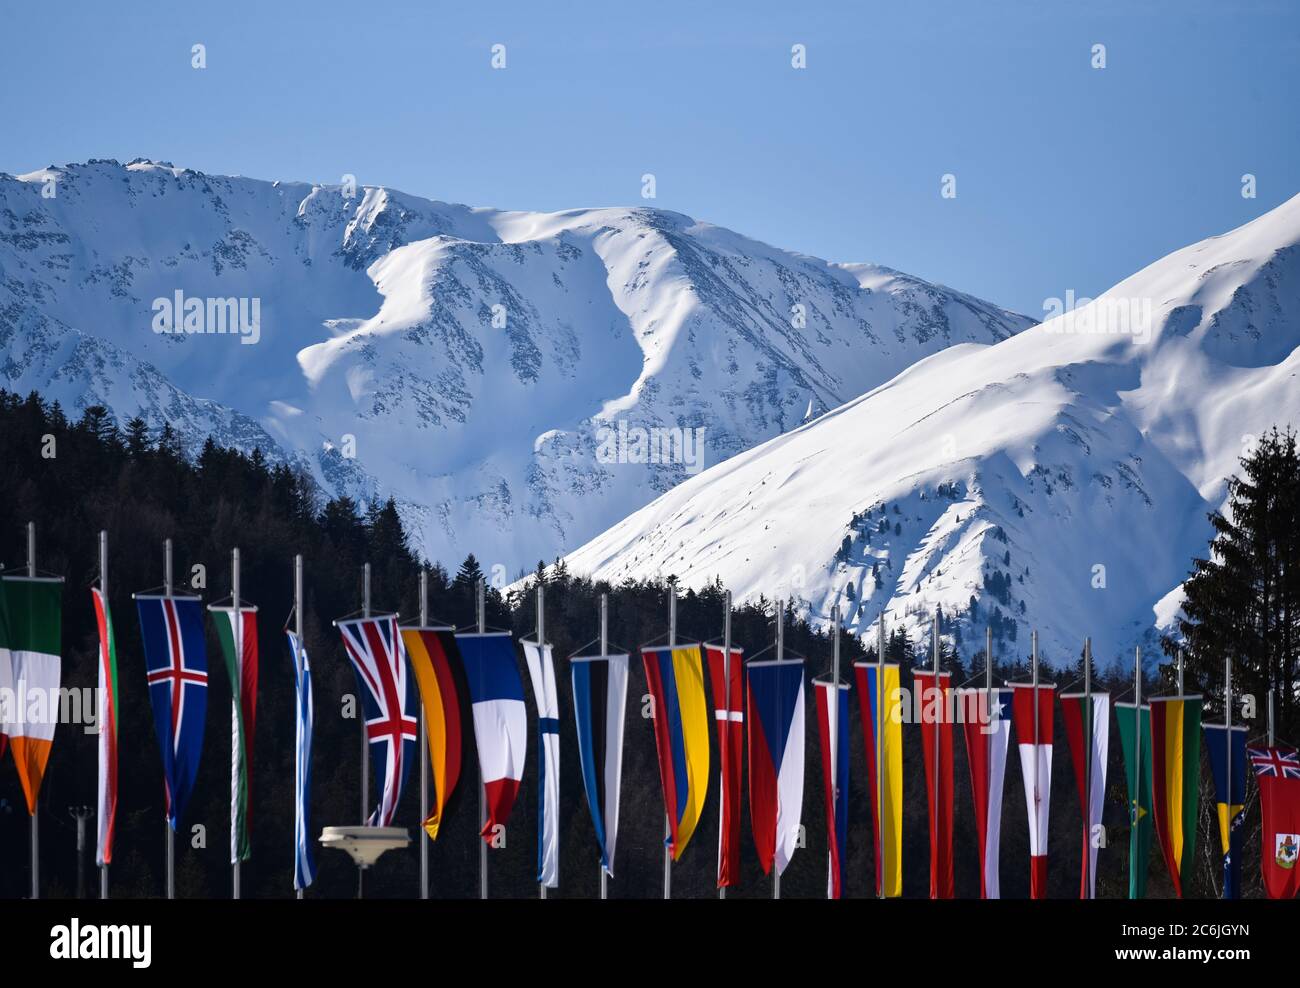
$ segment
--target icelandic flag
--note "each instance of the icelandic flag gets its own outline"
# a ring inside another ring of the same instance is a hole
[[[1048,836],[1049,805],[1051,784],[1054,685],[1012,684],[1012,716],[1019,749],[1029,825],[1029,849],[1031,858],[1030,895],[1032,899],[1045,899],[1047,890]]]
[[[1202,723],[1216,794],[1216,812],[1223,865],[1224,884],[1222,897],[1227,900],[1240,898],[1240,866],[1242,833],[1245,821],[1246,736],[1247,726]]]
[[[201,602],[197,596],[138,596],[136,600],[146,664],[148,685],[156,732],[162,752],[168,823],[175,832],[183,816],[196,776],[201,753],[206,714],[208,674]]]
[[[1012,691],[1008,689],[973,689],[963,691],[964,701],[969,697],[977,704],[976,715],[964,717],[963,726],[970,775],[978,845],[981,853],[980,865],[981,899],[996,899],[1000,897],[1000,821],[1007,754],[1011,729],[1010,709],[1012,702]]]
[[[403,787],[417,753],[418,726],[416,690],[395,614],[337,622],[345,648],[354,668],[362,701],[366,733],[377,783],[380,787],[380,799],[365,825],[388,827],[392,824]]]
[[[310,665],[305,646],[294,632],[287,632],[294,670],[295,684],[295,777],[294,862],[294,890],[304,889],[312,884],[316,872],[313,843],[310,832],[311,747],[314,715]]]
[[[775,862],[778,876],[785,870],[799,841],[804,779],[805,748],[804,665],[800,660],[780,661],[772,660],[747,664],[749,718],[747,723],[750,772],[751,821],[757,854],[764,873],[769,874]]]
[[[1063,694],[1061,698],[1062,713],[1066,736],[1074,768],[1081,806],[1088,807],[1083,814],[1080,899],[1095,899],[1097,855],[1092,836],[1102,824],[1102,813],[1105,793],[1109,730],[1109,696],[1105,693],[1091,693],[1091,711],[1087,707],[1088,694]]]
[[[480,835],[490,842],[499,827],[504,828],[513,807],[522,775],[527,750],[526,713],[522,680],[519,673],[515,651],[509,632],[456,635],[471,701],[480,773],[485,792],[488,815]]]
[[[814,680],[816,696],[826,810],[829,866],[827,896],[832,899],[842,898],[847,877],[847,833],[849,782],[849,688],[847,684],[833,684],[827,681]]]
[[[558,888],[560,764],[558,702],[551,645],[523,640],[522,645],[536,704],[539,753],[538,828],[538,883],[549,888]]]
[[[667,841],[673,861],[679,860],[697,827],[707,793],[709,768],[708,707],[704,692],[702,658],[699,645],[644,648],[642,655],[652,705],[655,740],[669,833]]]
[[[570,661],[577,738],[584,788],[601,854],[601,866],[612,877],[618,825],[625,718],[629,671],[629,655],[574,657]]]
[[[717,885],[721,888],[738,883],[740,874],[742,761],[744,754],[744,696],[743,649],[732,647],[729,660],[721,647],[709,646],[705,649],[717,725],[721,791]]]

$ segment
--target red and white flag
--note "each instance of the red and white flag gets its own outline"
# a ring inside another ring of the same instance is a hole
[[[1261,862],[1263,882],[1267,895],[1273,899],[1293,899],[1300,890],[1300,758],[1295,749],[1274,747],[1248,748],[1247,753],[1260,791],[1261,813]]]
[[[740,876],[740,850],[742,762],[744,752],[743,649],[732,647],[728,666],[722,647],[706,646],[706,655],[719,741],[721,787],[717,887],[727,887],[738,883]],[[729,686],[724,688],[724,676],[729,680]]]
[[[1011,727],[1012,691],[1007,689],[974,689],[964,691],[966,716],[963,723],[968,765],[970,769],[973,805],[980,856],[981,899],[996,899],[1000,897],[1000,820],[1007,753]]]
[[[1064,694],[1061,698],[1064,725],[1079,794],[1080,805],[1085,808],[1082,817],[1082,838],[1080,899],[1095,898],[1097,850],[1094,834],[1099,833],[1104,799],[1108,752],[1109,696],[1104,693],[1092,693],[1090,712],[1086,707],[1086,694]]]
[[[920,703],[921,725],[929,814],[930,848],[930,899],[950,899],[954,897],[953,841],[953,731],[952,718],[947,711],[947,700],[951,687],[951,673],[943,672],[935,672],[918,670],[913,673]]]
[[[1054,685],[1010,684],[1013,692],[1012,717],[1018,743],[1029,825],[1029,840],[1031,860],[1030,895],[1033,899],[1045,898],[1047,889],[1048,822],[1051,783]]]

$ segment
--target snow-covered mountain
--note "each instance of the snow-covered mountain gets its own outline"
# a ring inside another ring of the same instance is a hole
[[[1193,555],[1204,554],[1211,533],[1206,514],[1226,501],[1225,481],[1251,440],[1271,426],[1300,425],[1300,196],[1239,229],[1180,250],[1125,280],[1099,298],[994,345],[963,344],[928,357],[870,392],[809,423],[693,477],[567,557],[571,569],[613,579],[674,574],[691,587],[719,578],[741,599],[761,594],[800,600],[824,623],[838,603],[848,629],[868,634],[883,610],[891,627],[902,621],[916,640],[928,631],[928,615],[940,604],[968,653],[979,649],[990,617],[1000,629],[1000,655],[1026,655],[1034,626],[1047,661],[1073,660],[1090,634],[1098,660],[1130,660],[1134,644],[1153,645],[1156,631],[1174,618]]]
[[[329,493],[396,497],[426,556],[454,563],[470,551],[509,574],[579,545],[695,471],[779,435],[953,344],[988,344],[1013,336],[1033,320],[882,267],[834,264],[786,252],[678,214],[639,208],[585,209],[553,214],[506,212],[433,202],[379,188],[280,183],[214,176],[155,162],[93,161],[0,178],[0,387],[39,391],[72,411],[104,403],[120,421],[140,412],[155,428],[171,421],[192,450],[210,433],[222,442],[302,464]],[[640,464],[639,429],[704,429],[702,455]],[[602,428],[632,441],[601,451]]]

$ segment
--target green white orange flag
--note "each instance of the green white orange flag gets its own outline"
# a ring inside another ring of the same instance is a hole
[[[1178,897],[1182,897],[1183,881],[1193,867],[1197,829],[1201,770],[1200,753],[1202,697],[1197,696],[1152,697],[1150,704],[1150,736],[1152,756],[1153,806],[1156,833]]]
[[[231,863],[236,864],[250,857],[250,840],[251,772],[258,675],[257,608],[251,607],[214,606],[209,608],[212,613],[232,692],[231,799]]]
[[[0,667],[6,670],[9,689],[0,694],[0,728],[8,737],[29,813],[34,814],[59,715],[59,690],[61,678],[61,580],[8,576],[0,580]]]
[[[111,863],[118,788],[117,769],[118,711],[118,687],[117,660],[111,612],[102,591],[92,587],[99,636],[97,712],[98,737],[97,810],[98,829],[96,855],[96,864],[101,867]]]

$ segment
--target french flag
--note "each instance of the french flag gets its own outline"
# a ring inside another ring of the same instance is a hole
[[[520,675],[514,645],[508,633],[456,635],[471,701],[478,760],[486,796],[487,816],[480,835],[490,841],[498,827],[504,827],[511,813],[522,775],[527,751],[527,718],[522,679]]]
[[[774,863],[779,875],[785,870],[798,843],[804,784],[805,743],[804,666],[802,660],[751,662],[747,667],[749,716],[747,720],[750,773],[751,820],[756,848],[764,874],[770,873]]]

